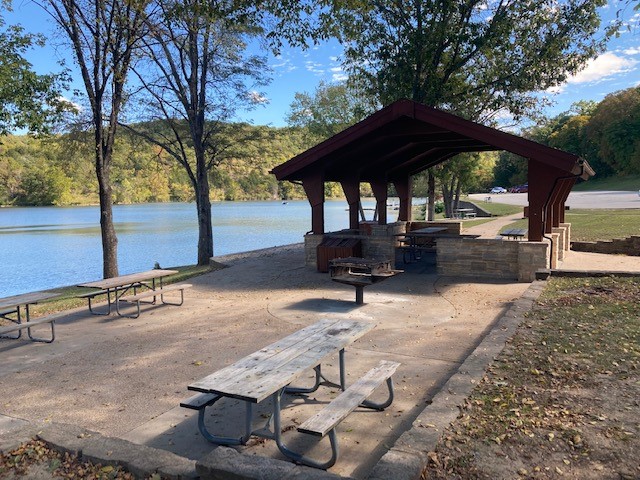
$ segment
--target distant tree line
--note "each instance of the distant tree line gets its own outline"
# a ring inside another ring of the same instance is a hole
[[[42,138],[27,136],[5,136],[0,145],[0,205],[7,206],[96,204],[98,200],[97,184],[94,179],[90,132],[78,131]],[[609,95],[601,102],[578,102],[568,111],[525,130],[522,134],[528,138],[581,156],[591,164],[599,177],[640,174],[640,88],[635,87]],[[302,188],[289,182],[279,182],[268,172],[274,167],[319,142],[324,135],[338,133],[330,130],[328,125],[295,126],[283,128],[231,123],[225,126],[225,135],[244,139],[225,152],[225,157],[218,167],[210,172],[211,199],[231,201],[305,198]],[[115,143],[112,176],[114,202],[118,204],[181,201],[194,201],[194,193],[184,170],[159,147],[135,135],[123,131]],[[441,192],[454,193],[459,184],[452,184],[454,170],[463,192],[484,191],[495,184],[509,186],[527,182],[527,164],[524,159],[507,152],[476,154],[448,162],[436,173]],[[301,108],[312,112],[314,108],[313,96],[298,95],[290,116],[294,118]],[[428,188],[426,174],[414,178],[414,192],[416,196],[427,196]],[[339,198],[342,194],[339,185],[327,184],[326,195]],[[320,90],[333,87],[325,85]]]
[[[98,186],[95,181],[91,133],[79,131],[42,138],[35,138],[31,136],[5,136],[0,144],[0,205],[7,206],[57,205],[85,205],[98,203]],[[218,168],[210,172],[211,200],[263,200],[289,198],[305,198],[302,188],[288,182],[279,183],[269,172],[271,168],[289,159],[310,146],[306,142],[307,135],[300,128],[278,128],[234,123],[225,126],[226,135],[244,137],[244,142],[226,151],[224,160]],[[118,204],[181,201],[194,201],[194,192],[184,169],[159,147],[123,131],[115,142],[111,176],[114,202]]]
[[[640,174],[640,87],[634,87],[608,95],[600,102],[577,102],[570,110],[550,119],[545,120],[523,132],[524,136],[544,144],[576,154],[587,160],[594,169],[598,177],[636,175]],[[494,175],[496,184],[507,186],[523,183],[527,180],[527,166],[523,159],[503,151],[495,167]]]

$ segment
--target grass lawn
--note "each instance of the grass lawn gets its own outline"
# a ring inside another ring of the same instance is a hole
[[[490,367],[486,375],[465,403],[457,420],[445,430],[435,451],[429,453],[430,463],[421,479],[479,479],[508,478],[547,479],[551,478],[592,479],[599,478],[640,479],[638,456],[640,449],[640,368],[640,278],[611,278],[553,279],[548,282],[543,294],[507,346]]]
[[[602,190],[617,191],[636,191],[640,190],[640,175],[636,175],[634,176],[617,177],[603,178],[601,179],[596,176],[588,181],[577,184],[573,189],[576,191],[598,191]]]
[[[640,211],[633,209],[625,209],[609,210],[603,209],[581,210],[576,209],[566,212],[565,220],[571,224],[571,235],[573,241],[583,241],[610,240],[614,238],[624,238],[633,235],[640,235]],[[521,219],[503,228],[502,230],[509,228],[528,228],[528,221],[525,219]]]

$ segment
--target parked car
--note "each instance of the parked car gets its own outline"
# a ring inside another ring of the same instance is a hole
[[[507,193],[507,191],[506,189],[502,187],[496,186],[497,187],[493,187],[490,191],[490,193],[494,194],[498,194]]]

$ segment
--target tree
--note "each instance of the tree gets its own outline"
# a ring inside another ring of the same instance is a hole
[[[135,49],[144,33],[143,28],[144,10],[147,4],[147,0],[44,0],[44,8],[53,18],[67,37],[80,71],[90,106],[91,119],[90,124],[93,131],[95,151],[95,170],[99,186],[100,219],[103,253],[103,273],[105,278],[118,276],[117,238],[113,222],[112,201],[112,188],[110,178],[111,163],[119,116],[125,99],[125,88]]]
[[[634,87],[607,96],[597,107],[586,128],[589,139],[598,147],[600,158],[615,172],[624,175],[640,173],[640,87]]]
[[[71,105],[61,97],[60,91],[66,86],[68,79],[67,71],[57,74],[38,75],[32,69],[32,65],[25,59],[25,55],[30,48],[43,45],[44,40],[42,36],[24,33],[23,27],[13,25],[6,27],[4,19],[0,16],[0,135],[5,135],[14,129],[26,129],[30,132],[41,133],[48,133],[53,122],[59,118]],[[2,1],[1,6],[8,10],[10,2]]]
[[[305,128],[311,136],[310,142],[314,142],[310,146],[331,137],[363,119],[368,113],[372,113],[374,109],[370,106],[366,105],[361,96],[345,83],[328,84],[322,80],[313,94],[302,92],[296,93],[287,117],[288,125]]]
[[[501,112],[507,112],[516,119],[537,113],[543,101],[534,93],[560,84],[569,76],[577,72],[603,49],[615,26],[609,27],[605,36],[594,38],[601,23],[596,9],[606,4],[606,0],[533,0],[488,2],[483,0],[437,2],[430,0],[396,1],[333,0],[322,3],[331,13],[321,16],[320,35],[335,34],[345,45],[345,67],[352,82],[356,82],[384,106],[403,97],[431,106],[444,109],[474,121],[490,122]]]
[[[233,116],[238,108],[250,106],[262,101],[261,95],[250,89],[265,82],[266,60],[262,57],[245,55],[246,39],[258,33],[234,2],[198,0],[159,0],[157,11],[145,19],[149,34],[144,40],[145,61],[136,68],[136,75],[143,88],[145,112],[140,113],[154,122],[151,128],[139,129],[132,125],[126,127],[160,147],[184,167],[194,188],[199,231],[197,261],[199,265],[207,265],[213,254],[213,242],[209,174],[224,159],[232,143],[232,137],[226,134],[226,124]]]

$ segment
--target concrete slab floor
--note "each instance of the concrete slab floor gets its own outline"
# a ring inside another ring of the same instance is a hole
[[[394,377],[397,388],[395,402],[383,413],[359,408],[338,427],[341,456],[330,472],[362,479],[409,426],[507,308],[528,288],[528,284],[442,277],[426,273],[406,273],[365,289],[363,306],[356,305],[354,288],[330,282],[329,277],[304,266],[304,254],[300,244],[244,255],[236,255],[217,259],[230,267],[190,280],[195,287],[186,293],[184,306],[144,307],[140,319],[91,316],[85,308],[78,309],[58,324],[56,342],[47,345],[5,340],[0,341],[0,376],[4,387],[0,393],[0,413],[36,422],[57,422],[75,425],[142,444],[163,448],[195,460],[215,449],[199,435],[195,421],[197,413],[178,407],[180,401],[190,396],[187,385],[298,329],[327,316],[373,321],[378,326],[347,349],[348,384],[384,358],[402,363]],[[326,456],[327,439],[316,445],[296,432],[294,428],[337,394],[337,390],[324,387],[307,397],[286,396],[283,417],[285,441],[300,448],[311,448],[310,455]],[[208,411],[207,424],[223,433],[236,431],[243,424],[244,408],[234,400],[224,400]],[[244,454],[283,458],[271,440],[252,439],[247,445],[237,449]],[[337,357],[322,368],[329,378],[337,377]],[[265,403],[254,417],[255,424],[264,421],[270,406]]]

